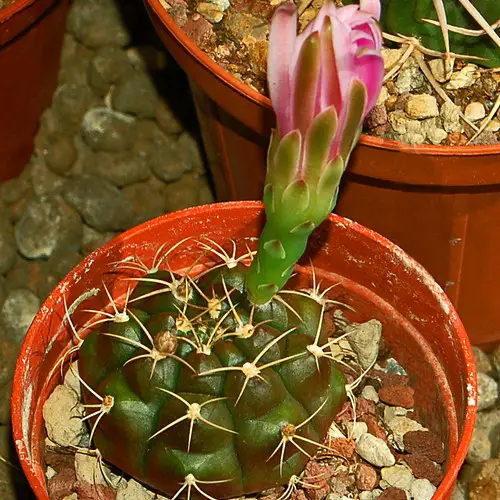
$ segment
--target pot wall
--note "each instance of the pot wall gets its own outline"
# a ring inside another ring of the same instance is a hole
[[[390,242],[357,224],[334,214],[314,233],[303,261],[308,266],[310,257],[317,274],[327,282],[339,282],[337,298],[354,307],[356,312],[347,311],[346,316],[353,321],[365,321],[373,317],[382,321],[384,338],[396,357],[406,369],[415,390],[416,408],[426,426],[442,437],[447,452],[446,475],[435,496],[435,500],[449,497],[459,469],[465,457],[474,426],[476,407],[476,384],[473,358],[467,336],[457,315],[446,296],[425,270]],[[69,306],[85,297],[84,303],[71,316],[76,325],[90,318],[79,309],[100,308],[108,302],[102,288],[103,279],[114,297],[124,296],[130,283],[116,272],[116,262],[137,253],[148,266],[162,243],[168,248],[188,236],[195,240],[205,236],[230,249],[232,239],[246,252],[246,244],[254,248],[263,223],[262,204],[255,202],[238,202],[202,206],[170,214],[148,222],[121,235],[89,256],[64,279],[49,297],[34,320],[25,339],[15,372],[12,405],[12,418],[14,437],[22,466],[38,498],[48,499],[41,455],[44,439],[41,414],[44,402],[56,383],[55,378],[48,384],[47,375],[65,350],[70,346],[71,335],[66,321],[62,326],[64,315],[63,295]],[[187,268],[200,253],[194,241],[187,243],[169,257],[169,265],[173,270]],[[310,269],[299,267],[300,280],[309,280]]]
[[[464,321],[472,343],[487,349],[500,342],[500,308],[496,305],[500,290],[500,234],[495,229],[500,218],[500,146],[475,146],[458,148],[439,146],[412,146],[362,135],[359,143],[351,157],[336,210],[340,214],[374,229],[399,245],[426,268],[446,291]],[[266,153],[274,117],[269,100],[239,81],[220,67],[198,48],[167,15],[159,0],[147,0],[146,4],[154,25],[167,48],[189,76],[204,141],[219,200],[261,199],[266,167]]]
[[[0,12],[0,182],[18,176],[33,152],[33,142],[38,126],[38,121],[42,112],[51,102],[53,93],[57,85],[57,77],[69,0],[18,0]]]

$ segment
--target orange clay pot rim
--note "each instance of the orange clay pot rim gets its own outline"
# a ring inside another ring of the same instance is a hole
[[[271,102],[269,98],[240,81],[214,61],[197,46],[183,31],[170,16],[159,0],[147,0],[154,11],[179,43],[196,59],[226,85],[232,88],[254,103],[268,110],[272,110]],[[451,156],[471,156],[500,154],[500,144],[494,145],[462,146],[418,145],[412,145],[397,141],[362,134],[360,138],[359,143],[367,146],[394,151],[424,155]]]
[[[19,12],[30,6],[38,0],[16,0],[11,4],[4,8],[0,9],[0,24],[6,21]]]

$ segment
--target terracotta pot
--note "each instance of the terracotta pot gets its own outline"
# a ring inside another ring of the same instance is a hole
[[[492,230],[500,219],[500,146],[445,147],[441,146],[413,146],[363,135],[351,158],[336,212],[374,229],[398,244],[427,268],[446,292],[458,310],[473,344],[489,348],[500,341],[500,309],[497,303],[500,279],[500,233]],[[147,7],[154,25],[166,46],[190,79],[204,141],[219,200],[261,199],[266,167],[266,152],[274,117],[269,99],[242,83],[218,65],[198,48],[170,18],[159,0],[147,0]]]
[[[18,0],[6,8],[0,10],[0,171],[0,182],[18,176],[33,152],[33,142],[41,113],[51,102],[53,93],[57,85],[57,78],[69,0]]]
[[[444,293],[425,270],[400,249],[379,235],[351,221],[331,214],[329,219],[314,233],[304,260],[307,266],[311,257],[316,272],[324,282],[341,282],[342,299],[355,308],[356,313],[346,313],[352,321],[362,321],[377,317],[383,324],[383,335],[393,354],[407,370],[416,395],[416,409],[425,426],[439,435],[445,444],[447,457],[445,477],[433,499],[448,498],[470,442],[476,415],[476,382],[473,358],[467,336],[455,311]],[[12,425],[18,452],[25,474],[39,499],[48,499],[44,473],[43,456],[44,434],[41,409],[57,380],[47,381],[47,375],[61,356],[70,346],[71,335],[66,321],[62,326],[64,315],[63,294],[70,305],[83,294],[87,295],[83,308],[101,308],[106,302],[102,292],[103,278],[115,297],[123,296],[130,282],[122,279],[114,263],[136,253],[148,264],[162,243],[168,248],[182,239],[207,236],[221,245],[228,245],[231,238],[242,249],[247,244],[254,247],[263,222],[262,204],[256,202],[235,202],[197,207],[163,216],[128,231],[90,255],[69,274],[50,295],[31,325],[17,363],[12,394]],[[199,255],[193,248],[194,242],[181,247],[179,252],[169,256],[169,264],[173,270],[184,269]],[[310,269],[298,266],[299,275],[310,284]],[[71,315],[74,322],[79,325],[78,310]]]

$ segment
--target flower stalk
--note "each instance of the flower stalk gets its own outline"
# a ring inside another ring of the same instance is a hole
[[[250,298],[254,304],[265,304],[286,284],[297,262],[305,251],[310,234],[335,207],[341,178],[360,133],[363,120],[375,103],[382,85],[384,69],[381,54],[382,37],[377,22],[380,15],[380,0],[361,0],[361,4],[338,8],[330,1],[325,2],[318,15],[301,34],[297,35],[297,11],[294,4],[284,4],[278,7],[271,22],[268,63],[268,79],[271,99],[277,120],[277,128],[272,135],[268,152],[267,173],[263,197],[267,220],[259,241],[259,248],[248,274],[247,287]]]

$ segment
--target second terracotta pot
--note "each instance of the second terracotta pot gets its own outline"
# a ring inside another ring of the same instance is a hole
[[[500,291],[500,233],[496,230],[500,216],[500,146],[445,147],[441,146],[412,146],[363,135],[352,156],[335,211],[374,229],[398,244],[428,269],[456,306],[473,343],[489,349],[500,341],[500,310],[497,297]],[[261,199],[266,167],[266,152],[274,117],[269,99],[245,85],[219,66],[196,46],[167,14],[160,0],[147,0],[146,4],[153,23],[166,46],[190,79],[206,150],[216,187],[219,200]]]
[[[33,150],[33,143],[42,111],[51,103],[53,93],[57,85],[57,79],[69,0],[17,0],[5,8],[0,10],[0,182],[17,176],[28,162]]]

